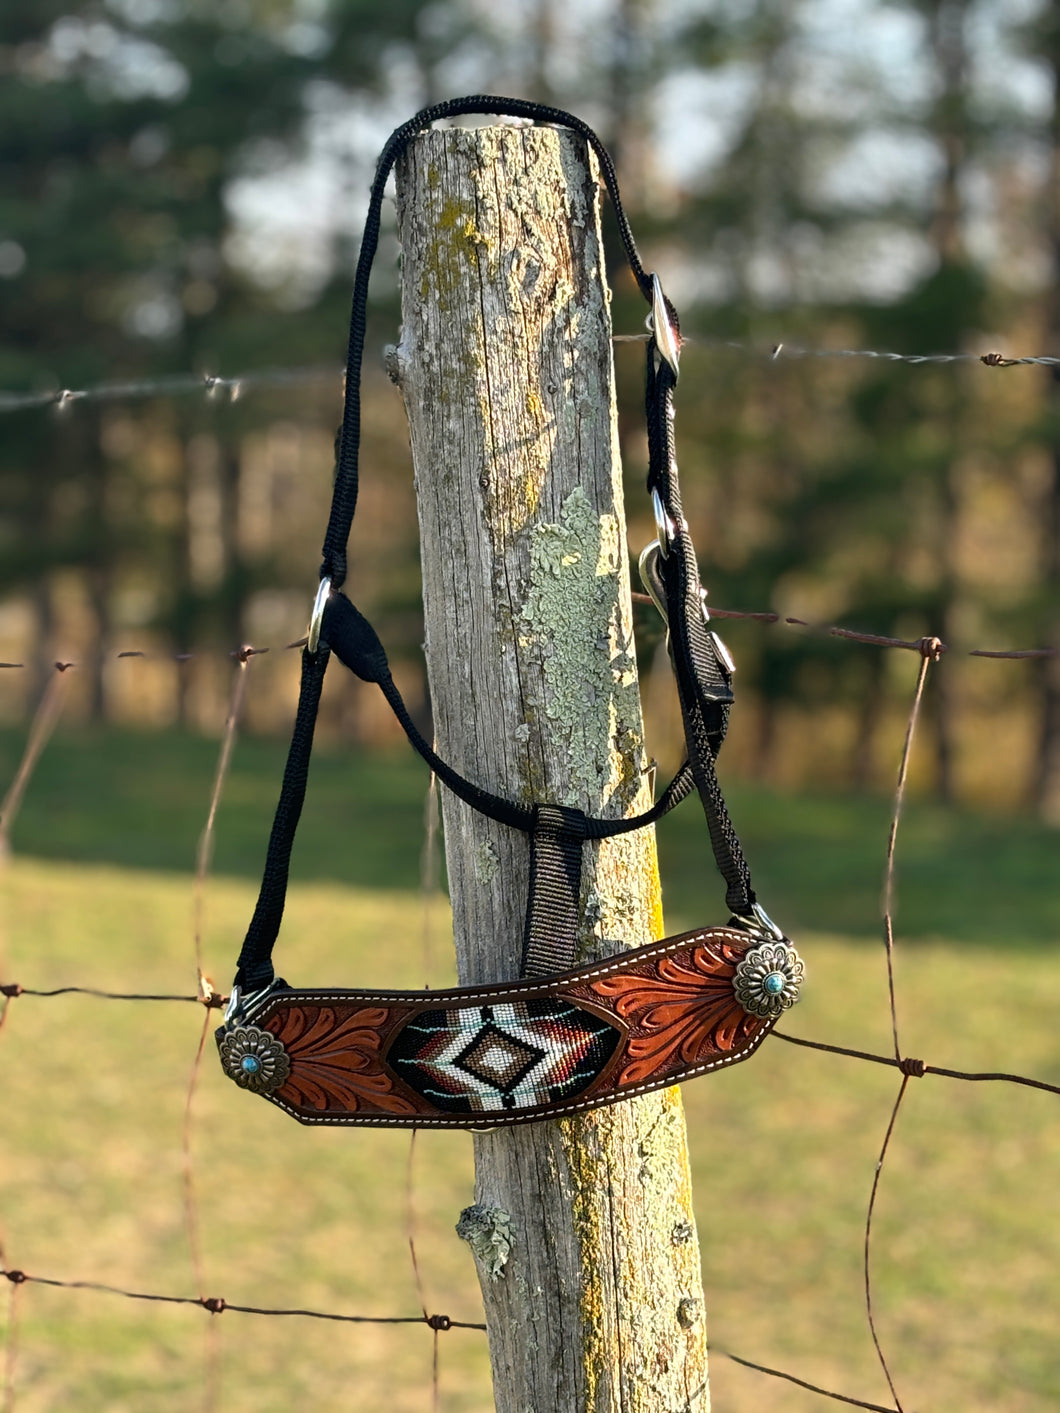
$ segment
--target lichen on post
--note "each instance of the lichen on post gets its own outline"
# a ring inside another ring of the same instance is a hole
[[[554,128],[488,127],[427,132],[413,142],[397,172],[402,265],[403,337],[391,365],[408,407],[421,530],[428,670],[439,750],[459,771],[497,794],[576,806],[594,814],[627,815],[650,804],[632,627],[614,395],[608,291],[603,270],[596,166],[579,137]],[[638,1413],[709,1408],[703,1299],[682,1105],[674,1089],[574,1118],[475,1135],[476,1203],[461,1219],[483,1286],[497,1409],[504,1413]],[[528,842],[447,795],[442,804],[459,978],[466,985],[518,976],[528,877]],[[585,847],[579,960],[598,957],[663,935],[654,832],[643,830]]]

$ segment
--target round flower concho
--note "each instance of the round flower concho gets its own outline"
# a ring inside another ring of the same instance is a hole
[[[284,1083],[290,1072],[290,1060],[282,1043],[267,1031],[252,1025],[242,1025],[222,1034],[219,1040],[219,1049],[222,1066],[230,1078],[239,1086],[260,1094],[270,1094]]]
[[[745,1011],[753,1015],[769,1019],[777,1017],[797,1002],[805,971],[804,965],[795,949],[784,941],[764,943],[749,950],[737,965],[733,979],[733,986],[736,998]]]

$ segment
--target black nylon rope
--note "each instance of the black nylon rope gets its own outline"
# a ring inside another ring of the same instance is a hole
[[[384,191],[391,169],[412,138],[436,121],[459,115],[504,115],[567,127],[582,136],[597,156],[602,176],[610,196],[629,266],[645,298],[651,301],[652,282],[641,261],[622,203],[612,158],[593,130],[575,115],[551,106],[513,98],[476,95],[441,102],[423,109],[393,132],[379,156],[355,274],[346,371],[346,397],[331,510],[323,546],[322,578],[329,577],[335,590],[343,585],[346,575],[346,549],[358,494],[360,422],[360,383],[366,328],[369,275],[378,244]]]
[[[659,568],[666,593],[671,651],[690,758],[650,810],[630,819],[601,819],[551,806],[522,807],[473,785],[441,760],[417,730],[392,679],[382,646],[368,622],[339,591],[345,580],[347,543],[359,493],[360,385],[366,329],[369,276],[378,245],[384,188],[393,166],[412,138],[438,120],[468,114],[496,114],[563,126],[579,134],[595,153],[612,205],[630,269],[647,301],[652,302],[657,282],[643,267],[621,199],[613,161],[594,131],[574,115],[554,107],[518,99],[474,95],[426,107],[392,133],[378,159],[355,276],[350,323],[343,421],[339,435],[333,496],[323,547],[321,578],[332,581],[317,652],[304,651],[297,714],[256,908],[240,954],[236,983],[245,991],[259,990],[274,980],[271,955],[283,914],[291,850],[303,802],[322,682],[331,648],[354,673],[378,684],[413,746],[451,790],[472,807],[504,824],[532,834],[532,882],[524,944],[526,964],[543,976],[572,964],[582,841],[610,837],[655,822],[696,787],[704,805],[714,857],[726,885],[726,901],[737,918],[746,918],[754,899],[746,862],[726,808],[713,766],[727,729],[730,677],[707,631],[695,552],[682,515],[672,428],[675,372],[660,354],[655,336],[648,342],[646,404],[649,457],[648,490],[657,492],[674,528]],[[663,295],[666,316],[679,339],[676,311]],[[555,903],[555,925],[550,923],[549,897]]]

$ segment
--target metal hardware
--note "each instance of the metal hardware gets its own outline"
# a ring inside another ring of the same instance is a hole
[[[662,553],[662,542],[658,540],[650,542],[642,551],[637,564],[643,586],[666,623],[669,627],[666,596],[659,569],[659,558]],[[736,672],[736,664],[724,642],[717,633],[711,630],[709,636],[718,659],[731,675]],[[706,591],[700,587],[700,594],[704,621],[709,625],[710,619]]]
[[[659,612],[667,628],[667,642],[669,646],[669,618],[666,593],[659,570],[659,559],[663,552],[661,541],[656,540],[649,543],[642,551],[638,561],[638,568],[643,586]],[[735,664],[727,648],[717,634],[710,630],[709,636],[718,659],[725,667],[730,675],[735,672]],[[710,690],[701,681],[699,689],[708,701],[731,702],[734,698],[730,687],[726,682]],[[705,623],[710,621],[705,591],[700,587],[701,605]]]
[[[246,993],[242,992],[238,985],[233,985],[219,1032],[231,1030],[245,1022],[248,1016],[258,1010],[265,999],[274,989],[275,983],[271,983],[256,992]]]
[[[658,569],[659,558],[662,551],[660,541],[654,540],[643,549],[638,559],[638,567],[642,585],[668,627],[668,619],[665,591]]]
[[[787,941],[769,941],[749,950],[737,965],[733,978],[733,988],[737,1001],[748,1014],[768,1019],[777,1017],[798,1001],[800,988],[805,976],[805,966],[795,949]]]
[[[651,492],[653,510],[657,529],[659,549],[664,558],[668,557],[670,544],[676,539],[677,529],[674,521],[667,512],[660,493],[656,487]]]
[[[315,597],[308,629],[307,650],[310,654],[315,654],[318,648],[324,611],[331,592],[331,577],[326,577],[321,580]]]
[[[232,984],[228,1005],[223,1016],[223,1027],[227,1029],[239,1018],[244,1014],[244,1008],[243,999],[238,985]]]
[[[291,1061],[283,1044],[269,1032],[251,1024],[243,1024],[219,1032],[218,1045],[222,1066],[226,1074],[240,1087],[255,1093],[267,1095],[280,1088],[290,1075]]]
[[[731,675],[736,672],[736,664],[726,645],[717,633],[712,630],[709,635],[716,653],[719,659]],[[710,621],[704,595],[703,609],[705,620]]]
[[[749,915],[734,915],[734,920],[748,930],[763,934],[776,941],[787,942],[785,936],[781,930],[773,921],[758,902],[754,902],[751,906],[751,911]]]
[[[660,355],[669,366],[676,380],[679,373],[679,336],[671,322],[660,280],[657,274],[652,274],[652,283],[653,288],[651,326],[656,347]]]

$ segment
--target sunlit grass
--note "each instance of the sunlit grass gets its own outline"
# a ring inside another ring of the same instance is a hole
[[[22,855],[183,871],[192,868],[218,750],[215,742],[184,734],[60,728],[39,765],[15,832],[15,849]],[[1057,833],[1022,815],[947,810],[914,797],[907,806],[898,853],[898,925],[903,938],[952,938],[980,946],[1053,946],[1060,935],[1060,890],[1056,886]],[[726,796],[765,905],[790,930],[878,937],[880,880],[891,805],[886,795],[793,795],[725,779]],[[323,745],[315,751],[309,790],[293,857],[293,877],[371,887],[414,888],[418,882],[426,767],[408,748],[368,756]],[[250,738],[238,741],[218,820],[215,871],[258,878],[282,769],[286,743]],[[720,917],[723,893],[711,864],[702,812],[694,796],[661,823],[659,835],[669,922],[673,929]],[[0,730],[0,780],[11,778],[25,733]]]
[[[1060,1395],[1055,1336],[1060,1237],[1053,1214],[1060,1175],[1060,1112],[1050,1095],[998,1085],[966,1085],[931,1077],[911,1082],[881,1187],[874,1241],[878,1323],[908,1408],[1047,1410]],[[895,1072],[770,1041],[747,1066],[684,1086],[713,1342],[859,1397],[887,1402],[862,1312],[861,1257],[865,1202],[899,1076]],[[183,1224],[179,1139],[186,1081],[204,1017],[195,1006],[23,997],[13,1002],[0,1044],[5,1084],[0,1207],[8,1262],[38,1274],[195,1295]],[[195,1108],[194,1150],[208,1293],[236,1302],[377,1314],[419,1313],[407,1248],[405,1193],[408,1135],[304,1129],[225,1082],[209,1048]],[[193,991],[190,878],[140,869],[15,859],[1,881],[8,976],[35,987],[71,983],[177,993]],[[201,1406],[207,1315],[31,1286],[22,1288],[18,1410],[89,1409],[185,1410]],[[1016,1070],[1060,1081],[1060,1054],[1050,998],[1060,984],[1060,959],[1019,947],[996,952],[938,941],[898,949],[899,1014],[905,1051],[951,1067]],[[298,1408],[429,1409],[432,1334],[422,1327],[340,1326],[226,1314],[214,1318],[220,1339],[224,1413]],[[423,902],[412,893],[312,883],[293,888],[278,961],[298,984],[439,984],[451,978],[444,907],[435,903],[426,934]],[[420,1133],[414,1154],[417,1242],[428,1307],[465,1320],[481,1318],[472,1262],[452,1227],[473,1193],[469,1140],[460,1134]],[[805,1001],[783,1027],[795,1034],[886,1052],[889,1044],[883,952],[875,942],[799,937],[811,973]],[[713,1405],[723,1413],[801,1413],[826,1406],[810,1394],[739,1369],[719,1356],[712,1363]],[[485,1337],[455,1330],[440,1337],[442,1408],[453,1413],[490,1407]],[[206,967],[224,985],[254,897],[250,881],[215,878],[208,887]]]

